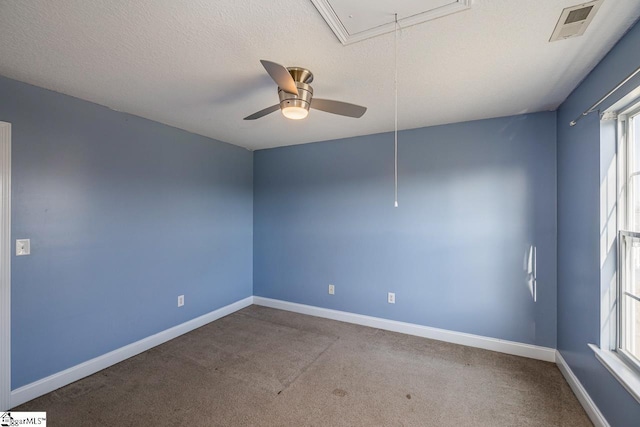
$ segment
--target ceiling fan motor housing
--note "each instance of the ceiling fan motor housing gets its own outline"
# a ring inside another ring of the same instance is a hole
[[[300,107],[309,110],[311,102],[313,95],[313,90],[311,86],[305,83],[300,82],[296,81],[296,85],[298,90],[298,95],[292,94],[286,92],[280,88],[278,88],[278,93],[280,101],[280,105],[281,109],[288,107]]]
[[[309,84],[313,81],[313,75],[311,71],[305,68],[299,67],[288,67],[287,70],[295,82],[299,82]]]

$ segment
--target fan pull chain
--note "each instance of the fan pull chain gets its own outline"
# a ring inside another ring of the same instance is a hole
[[[394,83],[395,107],[394,139],[394,168],[395,200],[394,207],[398,208],[398,63],[398,45],[397,41],[398,37],[398,16],[396,12],[395,16],[394,47],[395,74]]]

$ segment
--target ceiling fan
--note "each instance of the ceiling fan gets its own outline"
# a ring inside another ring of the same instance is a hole
[[[254,120],[267,115],[280,109],[282,113],[286,118],[298,120],[306,118],[310,108],[348,117],[359,118],[366,112],[367,108],[362,106],[333,100],[313,98],[313,90],[309,83],[313,82],[313,74],[308,69],[297,67],[285,67],[279,64],[265,60],[261,60],[262,65],[278,86],[279,103],[266,108],[244,118],[244,120]]]

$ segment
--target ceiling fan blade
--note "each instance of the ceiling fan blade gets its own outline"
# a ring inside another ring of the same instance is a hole
[[[267,72],[280,88],[286,92],[292,94],[298,95],[297,87],[295,82],[287,68],[279,64],[269,61],[265,60],[261,60],[261,62]]]
[[[276,105],[271,106],[259,111],[244,118],[244,120],[254,120],[262,117],[267,115],[280,109],[280,105],[276,103]]]
[[[313,98],[310,107],[312,108],[331,113],[355,118],[359,118],[366,112],[367,108],[362,106],[339,101],[325,99]]]

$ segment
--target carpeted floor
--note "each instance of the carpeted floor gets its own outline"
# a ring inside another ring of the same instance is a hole
[[[592,426],[584,411],[554,364],[313,317],[256,306],[251,306],[63,388],[18,407],[15,411],[47,411],[48,426],[391,426]]]

